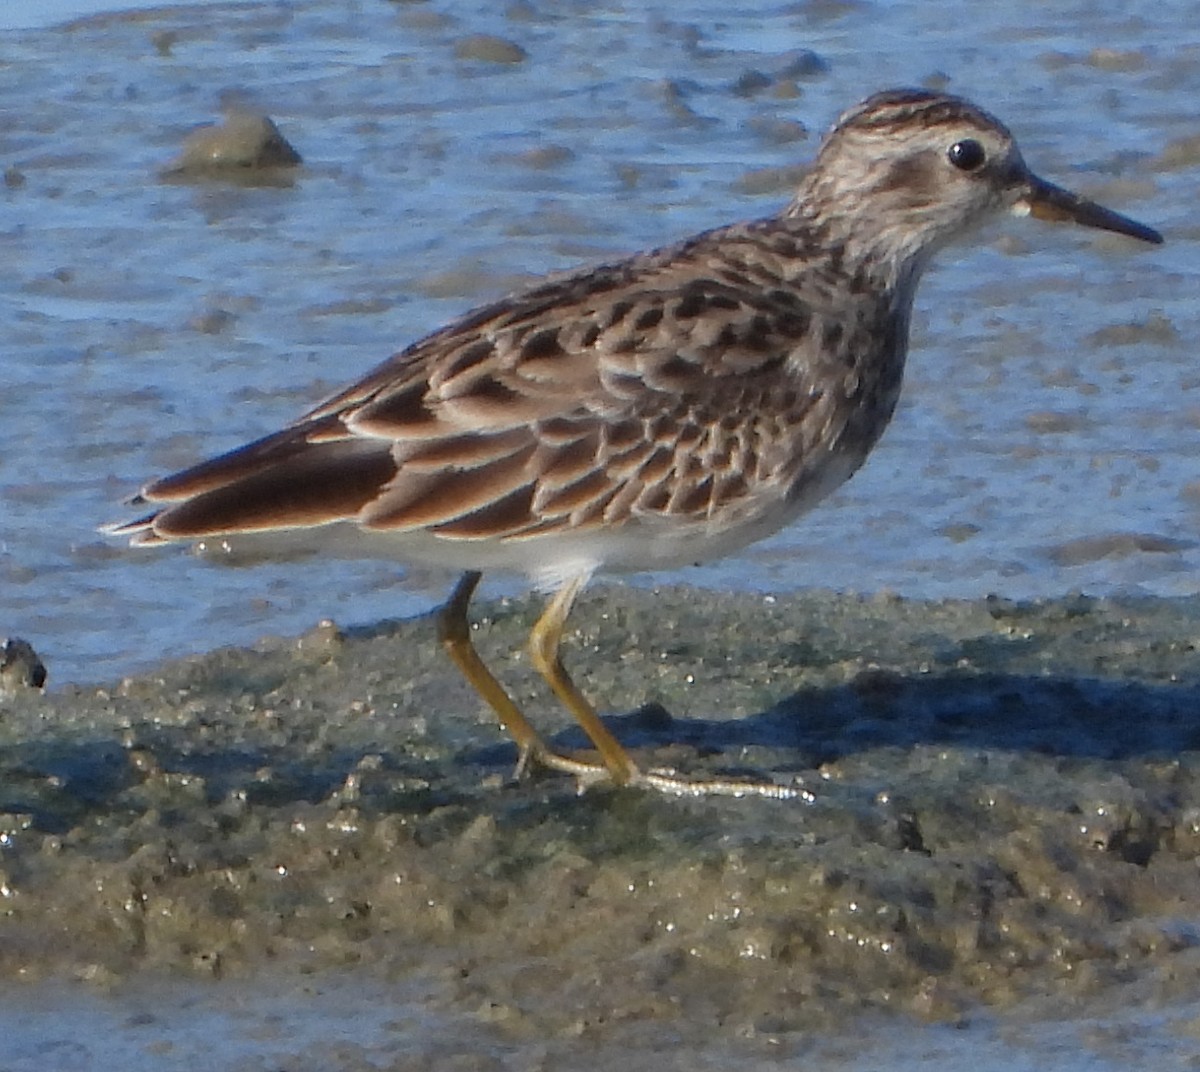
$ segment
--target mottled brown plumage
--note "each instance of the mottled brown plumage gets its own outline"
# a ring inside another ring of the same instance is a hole
[[[440,620],[446,648],[516,736],[524,755],[579,774],[686,789],[688,782],[642,772],[604,729],[557,660],[558,638],[575,595],[595,570],[667,568],[728,553],[775,531],[823,498],[858,469],[888,423],[899,395],[914,291],[922,271],[938,248],[1000,210],[1064,219],[1159,243],[1158,233],[1032,176],[1002,123],[957,97],[903,89],[874,96],[840,117],[792,203],[779,216],[710,230],[676,245],[555,278],[477,310],[404,350],[279,433],[146,486],[139,497],[153,512],[114,529],[137,544],[348,528],[389,544],[402,557],[460,566],[468,571]],[[551,754],[477,658],[464,628],[467,603],[483,568],[516,569],[559,591],[533,635],[535,662],[597,744],[603,767]]]

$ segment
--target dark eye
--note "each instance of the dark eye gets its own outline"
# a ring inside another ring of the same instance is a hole
[[[948,151],[948,158],[952,165],[962,171],[967,172],[976,171],[984,162],[987,156],[983,147],[978,141],[972,139],[964,139],[953,144]]]

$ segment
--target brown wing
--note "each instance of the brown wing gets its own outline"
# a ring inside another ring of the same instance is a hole
[[[567,526],[580,530],[662,512],[704,518],[758,482],[777,480],[822,393],[808,388],[802,359],[816,324],[810,303],[784,282],[783,265],[795,248],[777,252],[763,242],[775,220],[711,231],[677,247],[556,279],[489,306],[411,346],[275,435],[146,486],[139,500],[165,504],[155,513],[117,529],[142,542],[353,520],[368,529],[404,532],[423,528],[451,540],[532,536]]]

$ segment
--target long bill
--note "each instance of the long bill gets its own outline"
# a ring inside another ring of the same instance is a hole
[[[1029,214],[1039,219],[1053,221],[1068,221],[1121,234],[1153,244],[1161,244],[1164,238],[1158,231],[1078,195],[1031,175],[1028,190],[1015,204],[1015,211]]]

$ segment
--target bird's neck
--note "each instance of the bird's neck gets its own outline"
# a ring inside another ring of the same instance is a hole
[[[789,231],[802,233],[808,246],[826,251],[832,270],[853,283],[853,290],[891,296],[891,304],[911,302],[917,283],[935,251],[928,242],[917,241],[911,230],[869,220],[853,203],[844,211],[829,208],[832,203],[843,204],[845,200],[833,202],[818,190],[812,191],[802,187],[797,196],[778,218]]]

